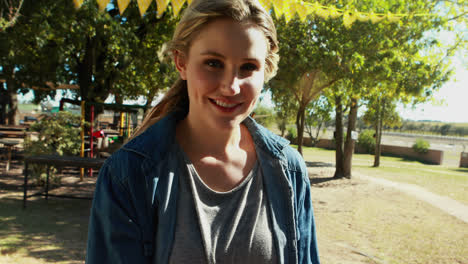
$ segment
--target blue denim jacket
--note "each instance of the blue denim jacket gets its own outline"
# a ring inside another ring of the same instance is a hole
[[[141,134],[126,144],[106,161],[99,174],[92,206],[89,226],[86,263],[92,264],[113,263],[168,263],[175,232],[178,189],[178,161],[176,153],[169,151],[171,145],[175,143],[175,124],[184,117],[176,113],[171,113]],[[265,190],[269,201],[271,219],[274,232],[273,237],[278,256],[282,263],[319,263],[314,221],[309,181],[304,161],[297,151],[290,147],[287,140],[275,135],[256,123],[253,119],[249,118],[243,121],[251,133],[256,146],[257,155],[264,175]],[[156,246],[156,241],[164,241],[164,244]]]

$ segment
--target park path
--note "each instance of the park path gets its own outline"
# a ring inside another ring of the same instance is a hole
[[[428,203],[436,207],[449,214],[458,218],[468,224],[468,206],[464,204],[450,198],[443,196],[435,194],[419,186],[412,184],[398,182],[394,182],[386,179],[376,178],[360,174],[353,173],[353,175],[365,180],[381,185],[394,188]]]

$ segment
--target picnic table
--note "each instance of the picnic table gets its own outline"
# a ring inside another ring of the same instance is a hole
[[[49,189],[49,180],[50,168],[51,166],[58,167],[72,167],[85,168],[100,169],[104,163],[105,159],[92,158],[84,157],[68,156],[48,155],[40,155],[34,156],[25,157],[24,184],[23,208],[26,208],[27,197],[38,196],[45,196],[47,201],[49,196],[62,198],[79,199],[93,199],[89,197],[80,197],[64,195],[52,195],[48,193]],[[47,173],[45,191],[33,194],[28,196],[27,192],[28,190],[28,165],[33,163],[38,164],[43,164],[47,165]]]
[[[19,144],[21,142],[13,140],[0,139],[0,144],[4,145],[7,151],[7,156],[6,171],[9,171],[10,167],[12,152],[13,147]]]

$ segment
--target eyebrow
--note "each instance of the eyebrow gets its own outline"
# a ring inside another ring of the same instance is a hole
[[[201,52],[200,55],[208,55],[218,57],[225,59],[225,56],[217,52],[208,50],[208,51]],[[258,58],[252,58],[246,57],[248,58],[243,58],[244,60],[251,61],[258,61]]]

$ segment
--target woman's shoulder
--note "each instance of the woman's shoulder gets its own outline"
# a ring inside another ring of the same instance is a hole
[[[288,168],[288,170],[296,172],[298,172],[299,175],[303,176],[307,174],[307,167],[302,155],[293,147],[289,145],[283,149],[284,156],[286,160]]]

